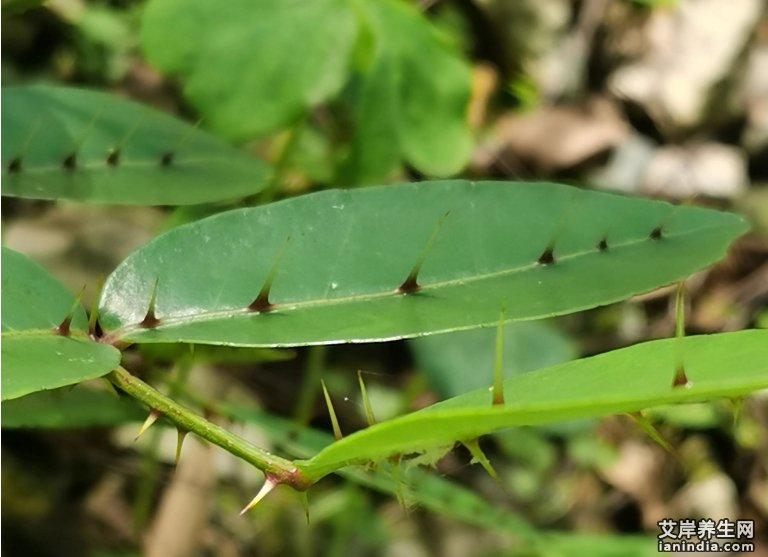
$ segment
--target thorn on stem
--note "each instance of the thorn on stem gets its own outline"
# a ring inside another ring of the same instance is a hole
[[[661,434],[651,422],[648,418],[644,416],[641,412],[632,412],[628,414],[638,426],[655,442],[669,453],[674,454],[674,450],[670,444]]]
[[[138,440],[162,415],[162,413],[155,409],[151,409],[146,419],[140,428],[137,434],[134,439],[134,442]]]
[[[308,495],[307,491],[300,491],[299,494],[305,514],[308,526],[310,523],[310,515],[309,508]]]
[[[462,443],[468,450],[472,456],[472,463],[479,463],[483,468],[494,480],[499,481],[499,477],[489,460],[480,447],[479,440],[476,438],[469,441],[463,441]]]
[[[663,227],[661,226],[656,226],[649,234],[649,238],[653,240],[659,240],[663,239]]]
[[[609,247],[606,238],[604,238],[600,240],[600,241],[597,245],[597,249],[602,252],[603,252],[607,251]]]
[[[171,166],[174,161],[174,154],[171,150],[162,154],[160,158],[160,166],[165,167]]]
[[[188,433],[186,429],[177,428],[177,441],[174,460],[174,466],[178,466],[181,454],[183,443]]]
[[[253,508],[275,488],[279,483],[275,477],[267,473],[265,481],[260,490],[257,494],[239,513],[241,516]]]

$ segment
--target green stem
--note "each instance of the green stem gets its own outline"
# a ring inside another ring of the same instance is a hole
[[[161,413],[178,427],[191,432],[253,465],[272,477],[275,482],[287,484],[298,490],[303,490],[309,487],[313,482],[305,477],[303,473],[289,460],[273,455],[238,436],[203,418],[159,392],[124,369],[120,367],[110,373],[108,377],[113,384],[129,395]]]

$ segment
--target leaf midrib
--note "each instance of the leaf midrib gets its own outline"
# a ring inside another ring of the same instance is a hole
[[[328,298],[321,298],[291,302],[276,302],[277,307],[269,313],[288,311],[329,304],[345,304],[357,301],[366,301],[401,295],[408,296],[396,288],[388,291]],[[151,330],[160,330],[170,328],[180,324],[187,324],[246,315],[256,316],[261,314],[250,310],[246,307],[209,311],[181,316],[160,316],[161,324]],[[536,261],[525,265],[466,277],[456,278],[424,284],[420,284],[419,292],[430,291],[461,284],[466,284],[520,273],[540,267]],[[638,245],[647,242],[681,238],[724,227],[719,223],[717,226],[707,226],[672,234],[666,232],[661,240],[653,240],[647,236],[619,243],[609,245],[606,255],[621,249]],[[109,331],[109,338],[119,338],[136,331],[144,329],[138,323],[115,328]],[[578,251],[570,254],[557,256],[556,263],[571,260],[587,255],[604,252],[596,248]]]

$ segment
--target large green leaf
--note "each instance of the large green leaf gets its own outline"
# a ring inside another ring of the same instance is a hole
[[[557,421],[579,417],[636,411],[652,406],[676,402],[698,401],[719,397],[735,397],[768,387],[768,330],[749,330],[740,332],[653,341],[513,377],[504,382],[505,405],[492,406],[489,389],[482,389],[436,404],[414,413],[369,427],[329,446],[312,458],[296,464],[309,478],[316,479],[347,465],[381,460],[391,455],[404,455],[450,445],[459,440],[469,440],[498,429]],[[673,379],[679,363],[683,362],[689,386],[673,387]]]
[[[120,352],[112,346],[92,341],[82,330],[86,325],[85,312],[63,286],[39,266],[23,255],[6,248],[2,248],[2,400],[17,398],[37,391],[64,386],[107,374],[120,364]],[[71,331],[68,336],[59,335],[52,329],[63,321],[74,306],[75,310],[70,327]]]
[[[423,173],[438,176],[454,174],[465,165],[469,157],[472,141],[466,118],[466,112],[470,94],[470,70],[457,49],[415,6],[401,0],[368,0],[359,3],[366,22],[369,26],[373,43],[370,57],[357,78],[353,99],[355,114],[355,128],[351,151],[345,170],[349,181],[367,183],[386,178],[403,158]]]
[[[256,193],[267,183],[268,167],[258,159],[217,139],[190,125],[161,112],[107,93],[55,86],[26,86],[2,88],[2,170],[3,194],[28,198],[61,199],[106,203],[139,204],[193,204],[240,197]]]
[[[502,306],[507,320],[534,319],[609,303],[680,279],[721,257],[730,242],[747,228],[737,215],[690,207],[675,207],[663,202],[631,198],[546,183],[478,183],[455,181],[390,186],[349,191],[326,191],[260,207],[232,211],[171,230],[129,256],[107,280],[101,301],[102,324],[110,337],[135,342],[191,342],[253,346],[277,346],[393,339],[496,323]],[[399,290],[431,236],[435,236],[418,277],[421,290],[403,295]],[[269,297],[273,311],[257,312],[248,310],[282,252]],[[141,327],[157,283],[154,326]],[[543,254],[546,262],[550,244],[554,263],[537,264]]]
[[[68,388],[39,392],[13,400],[5,401],[0,408],[2,412],[2,428],[70,428],[114,426],[133,421],[143,421],[146,417],[146,410],[132,399],[126,397],[118,398],[106,391],[82,387]]]
[[[346,81],[349,58],[356,35],[355,17],[346,0],[296,0],[289,2],[277,2],[273,0],[229,0],[225,3],[206,0],[152,0],[146,7],[142,21],[141,42],[151,62],[163,70],[184,78],[186,94],[214,128],[229,137],[246,138],[284,127],[311,107],[335,95]]]

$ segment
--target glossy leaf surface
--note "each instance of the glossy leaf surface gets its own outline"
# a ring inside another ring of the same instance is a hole
[[[3,247],[2,252],[2,320],[3,324],[2,345],[2,400],[17,398],[34,392],[68,385],[107,374],[120,363],[120,352],[112,346],[91,341],[81,329],[86,327],[85,313],[70,293],[41,267],[22,254]],[[70,336],[59,335],[52,329],[61,323],[74,306],[75,307]]]
[[[666,203],[582,190],[557,184],[448,181],[316,193],[265,206],[228,212],[171,230],[129,256],[107,280],[101,301],[102,324],[110,337],[136,342],[189,342],[251,346],[277,346],[386,340],[495,324],[502,305],[507,320],[525,320],[572,312],[612,302],[680,279],[723,256],[729,243],[747,228],[737,215],[692,207],[674,207]],[[247,308],[256,300],[274,267],[269,311],[252,311]],[[424,251],[424,262],[417,278],[420,289],[404,295],[399,289]],[[156,285],[155,324],[142,327]],[[538,263],[551,246],[552,264]],[[660,239],[650,237],[659,229]]]
[[[458,441],[472,439],[495,430],[517,426],[545,423],[574,418],[636,411],[663,404],[739,396],[768,387],[768,330],[749,330],[737,332],[653,341],[517,376],[504,381],[505,402],[504,406],[492,406],[489,389],[482,389],[435,404],[420,411],[370,427],[332,444],[311,459],[298,465],[311,477],[321,477],[343,466],[381,460],[393,454],[420,453],[433,447],[449,446]],[[675,370],[681,361],[683,363],[690,387],[672,387]]]
[[[193,126],[164,113],[114,95],[95,91],[55,86],[23,86],[2,88],[2,159],[3,195],[44,199],[67,199],[90,202],[124,204],[184,205],[236,198],[253,194],[266,184],[269,167],[258,159],[221,141]]]

